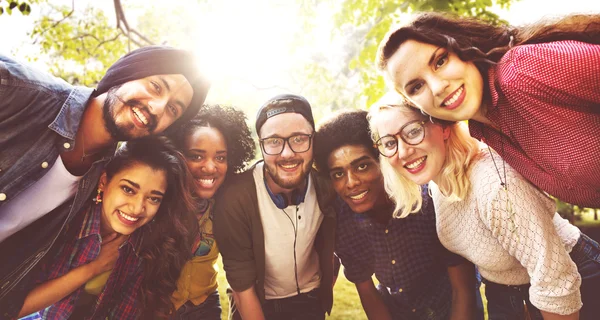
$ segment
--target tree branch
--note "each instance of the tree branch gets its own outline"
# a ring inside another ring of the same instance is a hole
[[[149,39],[133,28],[130,28],[127,20],[125,16],[123,8],[120,0],[113,0],[117,21],[117,28],[121,30],[129,39],[131,41],[139,47],[145,46],[137,40],[132,37],[132,34],[135,35],[145,43],[145,45],[154,45],[154,42]]]

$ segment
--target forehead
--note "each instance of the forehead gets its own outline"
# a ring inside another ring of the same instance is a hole
[[[155,169],[146,164],[137,162],[126,168],[116,173],[112,180],[118,182],[124,179],[131,181],[139,185],[142,190],[156,190],[164,193],[167,188],[167,181],[166,172],[161,169]]]
[[[388,135],[393,135],[397,133],[406,123],[416,120],[421,120],[424,116],[417,110],[411,110],[406,108],[392,107],[387,108],[382,108],[375,119],[376,128],[377,128],[379,136],[382,137]]]
[[[186,144],[187,148],[192,149],[207,149],[207,147],[212,147],[218,149],[227,149],[226,141],[222,133],[217,129],[213,127],[195,127],[186,138]]]
[[[369,147],[362,145],[346,145],[336,149],[330,153],[328,160],[328,165],[329,169],[336,167],[349,168],[352,164],[352,162],[364,157],[367,157],[373,161],[377,161],[369,151]]]
[[[295,113],[284,113],[272,117],[266,120],[266,121],[261,128],[259,134],[260,137],[269,137],[273,136],[286,137],[299,133],[309,134],[313,132],[313,130],[309,122],[301,114]]]
[[[397,83],[402,84],[411,80],[410,78],[427,67],[432,54],[439,48],[433,45],[410,39],[400,45],[394,54],[389,58],[386,70],[390,77]]]

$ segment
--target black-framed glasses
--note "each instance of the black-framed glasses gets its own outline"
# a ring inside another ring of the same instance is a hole
[[[302,153],[308,151],[310,148],[313,134],[298,134],[286,138],[274,137],[264,138],[259,140],[262,150],[268,155],[278,155],[282,153],[285,147],[286,142],[291,150],[295,153]]]
[[[375,144],[380,154],[386,157],[392,157],[398,152],[398,135],[407,145],[418,145],[424,140],[425,134],[425,121],[419,120],[415,120],[410,122],[409,122],[402,126],[399,132],[393,135],[386,135],[377,140]]]

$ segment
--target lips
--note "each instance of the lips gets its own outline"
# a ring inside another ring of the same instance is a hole
[[[149,116],[146,112],[139,108],[135,106],[132,106],[131,109],[133,117],[134,123],[139,127],[147,128],[149,123]]]
[[[363,190],[365,191],[357,192],[353,193],[347,196],[349,198],[354,202],[357,203],[362,201],[366,196],[369,192],[369,190]]]
[[[457,108],[464,101],[465,95],[465,89],[463,84],[461,87],[460,87],[447,97],[442,103],[442,107],[447,109],[450,110]]]
[[[202,178],[196,178],[195,180],[200,187],[209,189],[215,186],[216,178],[214,177],[204,177]]]
[[[283,170],[288,172],[292,172],[299,168],[301,164],[301,162],[290,162],[286,163],[279,163],[278,166],[283,169]]]
[[[135,225],[140,219],[140,217],[135,217],[127,214],[119,210],[117,210],[119,219],[122,223],[126,225],[131,226]]]
[[[420,171],[425,167],[427,156],[423,156],[412,161],[408,162],[404,165],[404,168],[409,172],[415,174],[413,173],[417,173]]]

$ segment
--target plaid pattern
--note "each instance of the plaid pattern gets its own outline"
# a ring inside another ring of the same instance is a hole
[[[338,224],[336,244],[336,253],[340,258],[344,268],[345,275],[353,284],[369,280],[374,273],[381,286],[380,290],[389,291],[385,300],[393,316],[410,315],[410,319],[447,319],[451,308],[451,288],[446,267],[457,265],[466,261],[462,257],[452,254],[443,247],[439,241],[436,231],[435,213],[431,199],[428,195],[426,185],[423,189],[423,206],[421,211],[402,219],[390,219],[387,225],[380,224],[368,217],[368,213],[364,214],[355,214],[344,201],[338,198],[336,202],[338,213]]]
[[[138,254],[142,238],[141,232],[137,231],[133,233],[125,243],[119,248],[119,257],[115,266],[111,273],[104,289],[98,297],[95,307],[91,310],[87,319],[136,319],[140,308],[137,298],[140,290],[142,278],[141,259]],[[101,210],[99,205],[92,205],[84,214],[83,219],[77,217],[70,226],[82,226],[78,229],[67,230],[60,239],[62,246],[53,257],[44,261],[37,283],[39,283],[62,276],[75,268],[88,263],[96,259],[100,252],[101,244],[100,226]],[[68,319],[75,308],[76,302],[84,290],[83,286],[55,304],[40,312],[43,319]]]

